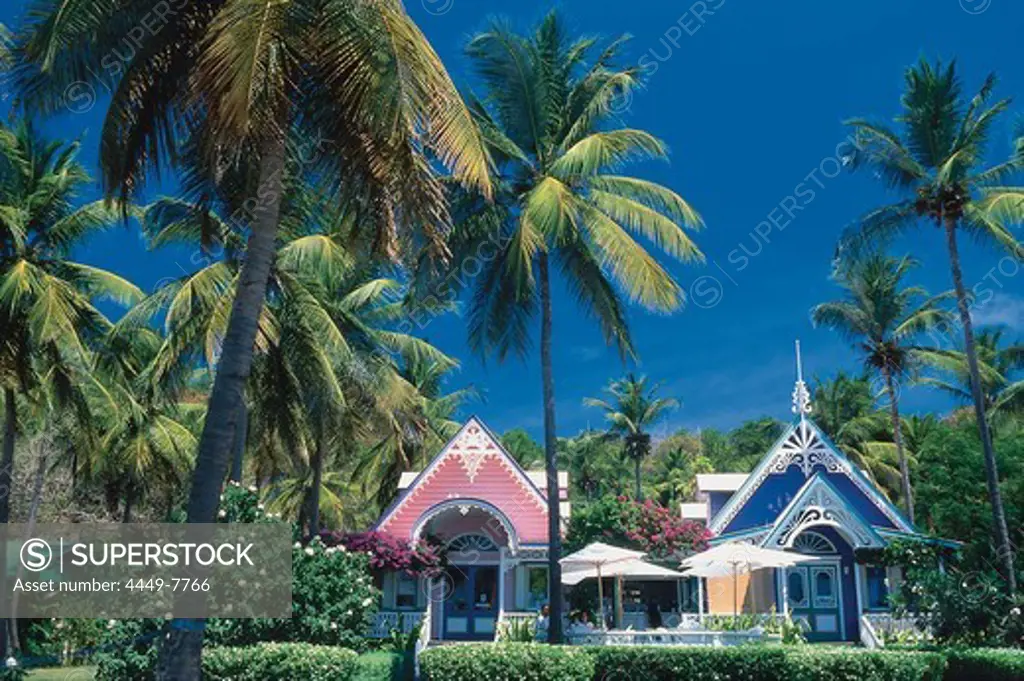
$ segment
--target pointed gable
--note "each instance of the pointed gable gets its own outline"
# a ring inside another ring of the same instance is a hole
[[[779,516],[774,526],[762,542],[763,546],[774,549],[790,548],[798,535],[807,527],[824,525],[832,527],[845,536],[852,547],[880,548],[885,546],[885,542],[873,528],[865,521],[844,496],[828,480],[825,472],[817,471],[806,482]]]
[[[774,524],[813,476],[820,475],[845,502],[868,525],[914,533],[914,528],[875,485],[856,468],[812,421],[801,415],[786,431],[738,490],[712,520],[710,529],[717,534],[730,534]]]
[[[472,416],[381,517],[374,529],[411,539],[417,527],[434,507],[460,499],[480,502],[499,511],[512,526],[521,544],[546,544],[548,539],[546,497],[486,426],[476,417]]]

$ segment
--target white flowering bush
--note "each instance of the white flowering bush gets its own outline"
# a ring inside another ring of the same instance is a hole
[[[366,648],[365,635],[376,609],[380,593],[373,585],[367,556],[347,551],[343,546],[328,547],[315,537],[308,545],[296,543],[293,549],[292,617],[288,619],[210,620],[207,626],[207,638],[212,644],[236,646],[266,641],[297,642],[326,645],[338,645],[358,650]]]
[[[368,555],[348,551],[344,546],[327,546],[317,537],[307,544],[295,542],[292,554],[292,617],[287,619],[211,619],[206,622],[205,646],[250,646],[265,642],[290,642],[343,647],[361,651],[367,647],[365,635],[379,602],[379,592],[373,585]],[[164,620],[118,620],[107,623],[98,657],[97,681],[148,680],[153,678],[152,669],[156,659],[155,641],[166,624]],[[263,510],[255,489],[230,484],[222,495],[223,522],[281,522]]]

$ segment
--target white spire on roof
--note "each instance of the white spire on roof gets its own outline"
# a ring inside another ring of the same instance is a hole
[[[803,379],[801,353],[799,340],[795,342],[797,374],[797,380],[792,395],[793,403],[792,410],[794,414],[798,414],[802,420],[813,411],[810,394],[806,384]]]

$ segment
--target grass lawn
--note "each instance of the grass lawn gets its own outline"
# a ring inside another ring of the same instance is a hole
[[[41,668],[30,672],[27,678],[31,681],[92,681],[94,678],[95,667],[89,666],[82,666],[78,667]]]

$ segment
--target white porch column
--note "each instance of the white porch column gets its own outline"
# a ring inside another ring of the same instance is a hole
[[[704,611],[704,577],[697,577],[698,595],[698,613],[703,619]]]
[[[782,612],[784,617],[789,617],[788,594],[788,589],[787,568],[783,567],[780,572],[781,576],[781,586],[780,591],[782,603]]]
[[[498,586],[498,622],[502,621],[504,616],[505,606],[505,547],[499,547]]]
[[[854,563],[855,575],[855,587],[857,614],[858,623],[864,612],[863,597],[863,586],[866,585],[866,566]]]
[[[422,626],[426,628],[426,637],[428,641],[433,638],[434,604],[435,600],[434,595],[435,584],[432,576],[426,576],[425,592],[427,599],[425,610],[425,617]]]

